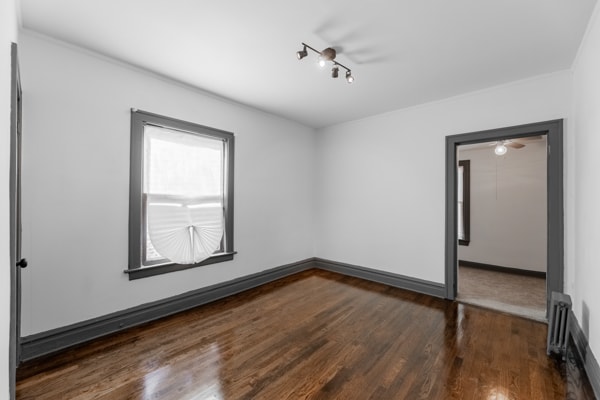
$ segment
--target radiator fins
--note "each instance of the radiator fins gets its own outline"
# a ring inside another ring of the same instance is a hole
[[[550,355],[552,353],[561,354],[564,361],[566,356],[566,352],[569,336],[568,328],[569,324],[569,317],[572,304],[570,296],[566,294],[556,292],[552,292],[549,314],[547,346],[547,354]]]

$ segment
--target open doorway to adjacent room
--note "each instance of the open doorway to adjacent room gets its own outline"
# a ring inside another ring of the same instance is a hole
[[[548,302],[553,291],[562,292],[564,268],[563,181],[563,157],[562,120],[550,121],[450,136],[446,138],[446,297],[543,321],[547,316]]]
[[[545,134],[519,138],[461,145],[457,147],[458,171],[457,178],[457,232],[458,236],[457,259],[457,300],[468,303],[543,321],[546,315],[547,228],[547,142]]]

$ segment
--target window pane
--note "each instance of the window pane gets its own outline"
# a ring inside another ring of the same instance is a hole
[[[223,222],[223,210],[224,142],[219,139],[146,124],[144,128],[144,183],[147,239],[144,264],[172,261],[182,264],[190,264],[201,261],[216,252],[222,252]]]
[[[458,239],[461,240],[465,240],[464,225],[464,221],[463,204],[462,202],[458,202],[457,214],[458,224]]]
[[[144,157],[145,161],[144,186],[144,192],[148,194],[156,194],[180,196],[199,198],[214,197],[223,197],[223,162],[224,144],[221,140],[169,129],[146,125],[144,131]]]
[[[158,253],[154,247],[150,239],[148,229],[147,221],[145,221],[146,239],[146,248],[144,264],[148,264],[152,262],[156,262],[158,261],[165,260],[165,258]]]

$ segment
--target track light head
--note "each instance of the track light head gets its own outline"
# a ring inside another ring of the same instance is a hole
[[[354,81],[354,77],[352,75],[350,70],[347,70],[346,73],[346,79],[348,83],[353,83]]]
[[[335,65],[332,69],[332,78],[338,78],[339,72],[339,68],[336,66]]]
[[[297,52],[297,56],[298,60],[301,60],[308,55],[306,48],[306,44],[303,49],[303,50]]]

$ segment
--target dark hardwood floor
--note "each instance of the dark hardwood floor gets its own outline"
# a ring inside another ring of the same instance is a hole
[[[23,365],[18,372],[17,399],[412,399],[594,399],[589,382],[571,355],[566,363],[546,356],[546,324],[318,270],[311,270],[220,301],[104,338],[57,355]]]

